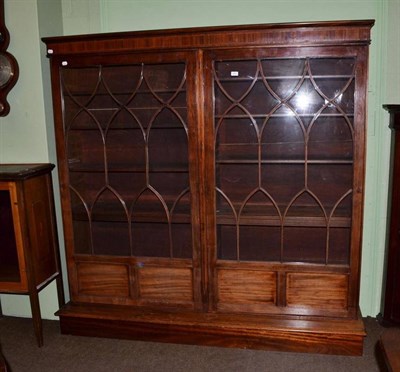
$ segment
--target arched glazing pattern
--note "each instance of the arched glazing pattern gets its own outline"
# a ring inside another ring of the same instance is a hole
[[[303,262],[329,264],[349,264],[349,255],[353,184],[355,58],[319,58],[305,57],[301,58],[257,58],[245,60],[217,60],[213,61],[215,150],[217,221],[217,260]]]
[[[95,65],[88,67],[62,67],[61,79],[64,107],[65,146],[68,160],[69,178],[74,235],[78,241],[75,245],[76,253],[100,255],[159,257],[174,258],[192,258],[191,195],[189,184],[186,63],[138,63],[129,65]]]

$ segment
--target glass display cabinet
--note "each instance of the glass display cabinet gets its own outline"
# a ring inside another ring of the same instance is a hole
[[[59,312],[62,333],[268,349],[361,355],[365,332],[358,308],[365,162],[365,135],[368,47],[373,20],[294,24],[234,26],[44,38],[51,66],[55,123],[71,300]]]
[[[58,301],[61,307],[65,303],[59,256],[57,231],[55,218],[51,172],[55,166],[51,164],[0,164],[0,293],[29,294],[36,338],[39,346],[43,346],[43,338],[41,317],[38,292],[55,279],[57,283]]]
[[[308,307],[308,312],[325,314],[348,311],[348,291],[350,268],[350,249],[353,203],[353,180],[355,153],[354,133],[355,57],[324,57],[308,52],[307,57],[287,58],[287,52],[278,54],[273,58],[258,58],[248,55],[246,60],[224,51],[211,62],[215,97],[214,108],[216,222],[217,233],[214,275],[217,279],[217,308],[233,310],[239,308],[257,312],[282,312],[281,306],[286,307],[285,312],[297,314]],[[282,268],[276,269],[276,263],[280,263]],[[317,267],[322,272],[315,274]],[[320,293],[315,299],[315,291]]]

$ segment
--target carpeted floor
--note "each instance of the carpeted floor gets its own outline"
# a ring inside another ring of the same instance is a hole
[[[0,320],[0,343],[4,355],[12,372],[86,372],[97,371],[126,372],[130,371],[151,372],[212,372],[216,371],[243,372],[269,371],[274,372],[353,372],[370,372],[379,371],[375,351],[376,343],[383,329],[373,318],[364,318],[368,335],[364,345],[364,355],[360,357],[336,356],[261,351],[199,346],[169,344],[61,335],[57,321],[44,321],[44,347],[38,348],[34,337],[31,319],[3,317]]]

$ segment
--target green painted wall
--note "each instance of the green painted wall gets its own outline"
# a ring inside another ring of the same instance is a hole
[[[53,138],[53,128],[51,108],[49,73],[48,61],[45,56],[45,52],[39,37],[62,32],[61,5],[60,1],[46,0],[5,0],[5,18],[7,27],[10,33],[10,45],[8,50],[16,57],[19,65],[20,74],[16,85],[8,96],[11,110],[9,115],[0,119],[0,163],[14,162],[18,163],[31,162],[55,162],[55,148]],[[3,313],[9,315],[30,317],[31,313],[28,296],[2,295],[1,300]],[[52,318],[54,313],[57,309],[57,301],[54,283],[40,293],[41,311],[44,318]],[[55,184],[58,185],[56,177],[53,177]],[[38,14],[40,9],[43,14]]]
[[[376,23],[373,29],[370,59],[367,172],[363,253],[360,303],[363,315],[375,316],[379,312],[384,254],[389,147],[389,131],[387,127],[387,114],[381,109],[382,103],[400,103],[400,23],[400,0],[279,0],[246,1],[226,0],[200,1],[194,0],[5,0],[6,10],[6,21],[12,37],[9,49],[19,61],[21,72],[20,80],[10,95],[11,113],[7,118],[0,118],[0,162],[55,161],[54,144],[49,86],[48,63],[39,37],[50,35],[75,34],[132,30],[256,23],[351,19],[375,19]],[[3,312],[9,315],[30,316],[29,301],[23,296],[2,296]],[[57,307],[54,285],[41,293],[42,310],[44,318],[50,318]]]

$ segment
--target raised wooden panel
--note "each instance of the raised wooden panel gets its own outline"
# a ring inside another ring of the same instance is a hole
[[[236,270],[226,269],[220,269],[217,274],[218,288],[218,307],[224,308],[224,304],[252,305],[269,304],[274,304],[276,299],[276,273],[272,272],[245,270],[235,269]]]
[[[193,302],[193,286],[192,269],[188,268],[174,268],[152,267],[143,267],[138,270],[138,275],[140,299],[144,300],[148,300],[166,303],[177,302]]]
[[[348,282],[348,275],[326,274],[294,273],[289,273],[287,276],[287,306],[300,307],[307,307],[319,309],[325,309],[330,310],[335,309],[339,310],[347,308]]]
[[[111,264],[80,263],[77,267],[77,272],[79,287],[79,294],[82,295],[99,296],[122,297],[128,297],[130,292],[129,289],[129,273],[127,265]]]

